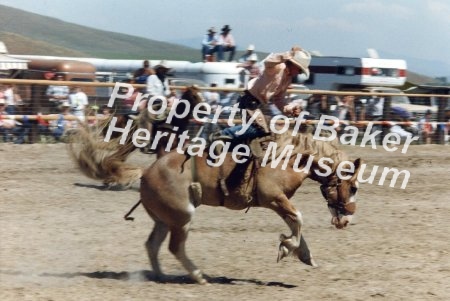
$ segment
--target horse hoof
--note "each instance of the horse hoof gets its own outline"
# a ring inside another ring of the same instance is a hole
[[[208,281],[204,279],[201,271],[200,270],[196,270],[191,274],[191,278],[199,284],[204,285],[208,284]]]
[[[204,285],[209,285],[208,281],[202,278],[203,279],[201,279],[197,281],[199,283],[197,284]]]
[[[305,257],[303,257],[299,255],[298,257],[300,261],[307,265],[309,265],[315,268],[318,267],[317,263],[315,261],[311,256]]]
[[[279,240],[282,242],[288,239],[288,237],[286,235],[282,234],[280,234]]]
[[[287,257],[289,255],[289,251],[284,245],[280,244],[278,253],[277,262],[277,263],[285,257]]]

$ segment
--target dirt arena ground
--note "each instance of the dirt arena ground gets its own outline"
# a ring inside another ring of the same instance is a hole
[[[103,191],[100,183],[86,178],[77,171],[68,157],[64,144],[22,145],[0,144],[0,300],[275,300],[450,300],[450,147],[435,145],[411,146],[406,154],[358,147],[344,148],[353,158],[362,157],[370,170],[376,165],[407,170],[412,174],[405,190],[400,189],[400,180],[393,189],[389,185],[361,184],[358,200],[359,208],[352,225],[345,230],[336,230],[329,224],[330,216],[316,183],[308,180],[291,201],[304,213],[304,234],[320,268],[310,268],[291,256],[276,263],[279,233],[288,233],[284,222],[274,213],[265,209],[252,209],[248,212],[227,210],[222,208],[200,207],[197,212],[187,246],[191,258],[208,276],[211,285],[201,286],[186,280],[184,270],[168,251],[166,242],[160,255],[164,271],[172,277],[165,284],[155,281],[143,245],[152,227],[152,222],[141,207],[134,212],[135,222],[124,221],[122,217],[138,199],[137,187],[127,191]],[[135,152],[129,162],[148,165],[152,157]],[[380,171],[375,179],[379,181]]]

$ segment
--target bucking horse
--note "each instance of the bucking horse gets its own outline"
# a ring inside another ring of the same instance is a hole
[[[195,156],[175,151],[170,152],[158,158],[151,166],[144,170],[139,167],[132,167],[124,162],[129,153],[125,145],[122,151],[116,152],[116,159],[102,160],[102,174],[95,163],[83,165],[85,174],[94,174],[98,178],[114,176],[116,182],[128,184],[140,178],[140,201],[154,222],[154,226],[145,245],[152,268],[157,276],[164,280],[164,274],[159,264],[158,255],[162,244],[170,232],[169,250],[180,262],[195,282],[202,284],[207,283],[202,271],[189,259],[185,248],[190,226],[196,209],[201,205],[229,208],[235,210],[243,210],[253,207],[264,207],[272,210],[284,220],[291,232],[286,235],[281,233],[278,251],[278,261],[291,254],[304,263],[315,267],[315,261],[302,234],[303,221],[301,212],[294,207],[290,199],[307,177],[317,182],[331,214],[331,222],[336,228],[343,229],[349,224],[356,209],[356,195],[359,187],[357,175],[362,163],[360,159],[349,161],[345,153],[340,150],[336,141],[327,141],[315,139],[308,131],[293,132],[290,130],[282,134],[275,135],[267,150],[270,154],[265,163],[260,157],[237,160],[231,153],[227,153],[222,165],[216,167],[207,153]],[[93,149],[97,162],[108,157]],[[290,152],[283,152],[286,146],[290,147]]]

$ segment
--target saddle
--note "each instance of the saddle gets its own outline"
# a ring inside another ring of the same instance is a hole
[[[250,148],[251,153],[253,158],[257,159],[258,164],[260,164],[264,156],[270,142],[274,142],[275,138],[273,133],[270,133],[270,135],[258,138],[251,140],[248,144]]]
[[[250,204],[254,199],[256,191],[256,175],[260,167],[269,143],[275,139],[272,133],[271,135],[253,139],[246,144],[250,147],[251,153],[248,165],[241,171],[236,174],[231,173],[229,177],[225,178],[223,166],[219,166],[219,186],[224,196],[229,196],[230,192],[228,187],[232,186],[233,192],[247,200],[247,204]],[[236,184],[230,185],[230,182],[235,182],[235,180],[229,178],[241,178],[240,182]],[[216,147],[215,151],[223,151],[222,149],[218,150]],[[220,155],[220,153],[216,153],[216,155]],[[235,168],[239,168],[239,164],[238,166]]]
[[[253,157],[246,163],[237,164],[235,168],[227,177],[224,176],[223,167],[219,166],[219,174],[218,185],[222,192],[223,196],[228,197],[230,194],[231,189],[233,193],[238,198],[232,198],[237,202],[237,200],[244,200],[246,206],[250,207],[250,205],[256,198],[256,187],[257,189],[256,175],[259,167],[259,163],[255,157]],[[194,206],[198,206],[201,202],[202,192],[201,184],[197,181],[197,177],[193,175],[193,180],[189,187],[189,192],[191,200]],[[224,201],[222,198],[221,201],[220,206],[225,206]],[[193,165],[195,160],[191,160]],[[237,182],[236,179],[240,179]]]

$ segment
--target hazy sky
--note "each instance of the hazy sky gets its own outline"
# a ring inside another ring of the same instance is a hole
[[[249,0],[245,1],[231,0],[177,0],[161,1],[115,0],[103,1],[97,0],[0,0],[2,4],[61,19],[66,21],[100,29],[130,34],[162,41],[195,40],[201,41],[203,35],[211,25],[219,29],[226,24],[230,24],[234,36],[241,49],[251,43],[255,44],[258,50],[269,52],[288,50],[292,45],[297,44],[309,50],[317,50],[326,55],[359,56],[366,55],[366,48],[374,48],[383,53],[393,54],[389,58],[416,58],[440,61],[450,65],[450,0],[319,0],[314,1],[288,0]]]

